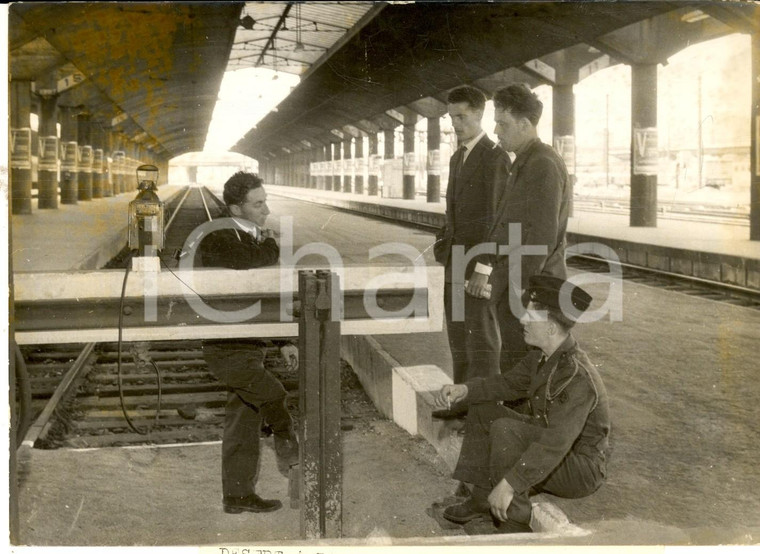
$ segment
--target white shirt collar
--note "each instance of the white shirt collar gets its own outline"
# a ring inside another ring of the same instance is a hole
[[[243,231],[252,235],[254,240],[258,241],[261,235],[261,232],[258,226],[254,223],[245,219],[240,219],[232,216],[233,221],[239,229]]]

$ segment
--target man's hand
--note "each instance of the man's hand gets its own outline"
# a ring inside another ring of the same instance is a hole
[[[285,366],[288,371],[292,371],[297,369],[299,364],[299,351],[297,346],[290,344],[280,347],[280,352],[285,362]]]
[[[491,286],[488,282],[489,276],[477,272],[473,272],[468,281],[465,282],[465,291],[470,295],[479,298],[489,299],[491,292]]]
[[[446,384],[436,394],[435,392],[434,400],[436,407],[441,408],[450,409],[452,404],[465,399],[468,393],[468,389],[466,385],[460,384]]]
[[[514,496],[514,490],[508,482],[503,478],[494,488],[488,496],[488,501],[490,505],[490,510],[494,517],[500,521],[507,521],[507,510]]]
[[[276,238],[276,234],[275,233],[272,229],[267,228],[263,228],[259,231],[261,232],[260,238],[261,236],[261,240],[264,240],[268,238]]]

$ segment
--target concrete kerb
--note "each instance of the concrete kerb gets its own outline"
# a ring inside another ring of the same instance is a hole
[[[451,379],[437,365],[423,365],[403,367],[371,336],[346,336],[341,338],[341,355],[352,367],[367,394],[381,413],[411,434],[423,437],[432,445],[450,469],[455,467],[461,446],[461,438],[457,431],[443,422],[432,418],[433,405],[432,394],[444,384],[451,383]],[[538,495],[532,499],[533,509],[532,527],[536,533],[569,537],[586,535],[590,532],[571,523],[563,512],[544,495]]]

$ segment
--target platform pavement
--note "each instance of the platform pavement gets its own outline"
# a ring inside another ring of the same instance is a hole
[[[100,268],[120,251],[127,242],[128,205],[136,197],[136,190],[110,197],[81,201],[76,204],[60,204],[57,209],[38,210],[34,201],[32,214],[14,215],[10,218],[13,272],[86,270]],[[159,198],[165,202],[181,191],[183,187],[178,185],[163,185],[156,190]]]
[[[657,227],[630,227],[627,214],[607,214],[576,209],[568,222],[568,233],[629,241],[650,245],[737,256],[760,260],[760,241],[749,241],[749,230],[747,226],[658,218]],[[411,200],[384,198],[334,191],[300,188],[267,184],[266,188],[269,193],[305,200],[311,200],[330,205],[337,205],[337,201],[350,201],[441,215],[445,213],[445,202],[429,203],[423,198]]]

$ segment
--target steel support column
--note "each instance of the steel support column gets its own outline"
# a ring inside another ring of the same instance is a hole
[[[569,177],[569,215],[573,216],[573,191],[576,181],[575,121],[575,100],[573,88],[574,84],[556,84],[552,87],[553,121],[553,141],[555,149],[565,162]]]
[[[32,102],[30,81],[21,80],[10,82],[10,114],[11,140],[10,144],[11,188],[11,214],[32,214],[32,131],[30,125],[31,104]]]
[[[760,32],[756,32],[751,35],[751,73],[752,77],[751,118],[751,143],[750,166],[751,174],[750,181],[751,185],[750,200],[750,240],[760,240]]]
[[[440,144],[441,140],[440,125],[440,117],[427,117],[427,146],[428,150],[427,163],[427,203],[438,203],[440,200],[440,177],[441,167]]]
[[[78,122],[78,135],[79,153],[78,176],[78,199],[86,201],[93,199],[93,190],[92,167],[93,162],[91,132],[91,118],[89,114],[81,114],[77,116]]]
[[[378,180],[380,168],[380,157],[378,152],[379,146],[378,133],[369,133],[369,146],[368,187],[368,195],[375,198],[378,194]]]
[[[416,170],[417,168],[415,152],[415,127],[418,117],[417,113],[409,112],[404,114],[403,133],[404,150],[403,173],[403,199],[415,199],[416,193]]]
[[[657,178],[658,156],[657,133],[657,63],[631,65],[632,77],[631,160],[630,225],[634,227],[657,227]]]

